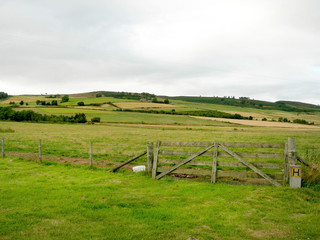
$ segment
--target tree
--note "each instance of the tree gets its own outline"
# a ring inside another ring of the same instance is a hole
[[[165,99],[164,102],[165,104],[169,104],[170,103],[168,99]]]
[[[82,101],[77,103],[79,107],[80,106],[85,106],[84,102]]]
[[[64,102],[68,102],[69,101],[69,97],[70,96],[66,95],[64,97],[63,95],[61,102],[63,103]]]
[[[101,93],[97,93],[96,96],[97,98],[102,97],[102,94]]]
[[[0,99],[3,99],[8,97],[8,94],[4,92],[0,92]]]
[[[95,117],[91,119],[91,122],[100,122],[101,118],[100,120],[100,117]]]
[[[24,101],[22,99],[19,104],[22,105],[24,104]]]
[[[58,103],[57,100],[52,100],[51,105],[56,105],[57,107]]]

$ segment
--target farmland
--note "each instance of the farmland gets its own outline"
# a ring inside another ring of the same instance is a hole
[[[170,100],[170,104],[142,103],[136,100],[107,97],[96,98],[79,95],[57,106],[41,106],[34,103],[41,98],[24,99],[22,96],[15,99],[29,101],[29,105],[14,108],[15,111],[30,110],[43,114],[66,115],[85,113],[89,122],[92,117],[100,117],[101,123],[90,124],[0,121],[0,137],[5,137],[5,146],[6,158],[0,160],[0,239],[186,239],[192,236],[201,239],[316,239],[320,237],[318,229],[320,202],[319,184],[310,185],[304,180],[304,188],[297,190],[286,187],[279,188],[264,186],[235,186],[222,183],[213,184],[198,182],[165,180],[157,181],[152,179],[144,173],[135,174],[127,170],[122,170],[118,173],[105,172],[118,163],[124,161],[146,149],[146,144],[150,141],[182,141],[283,143],[290,137],[297,139],[297,153],[315,166],[319,166],[320,138],[320,112],[298,113],[276,110],[254,109],[203,103],[192,103],[179,100]],[[240,120],[236,123],[203,119],[182,115],[156,114],[133,112],[115,111],[118,107],[132,109],[161,109],[165,111],[204,110],[216,110],[244,114],[255,117],[253,120]],[[267,117],[271,125],[271,119],[281,117],[293,119],[299,117],[315,123],[308,125],[277,122],[278,126],[247,126],[240,121],[262,122],[261,118]],[[42,140],[43,163],[37,164],[38,140]],[[90,141],[93,143],[93,153],[94,169],[88,169]],[[145,157],[138,160],[135,164],[145,164]],[[80,101],[84,102],[86,106],[77,106]],[[52,101],[43,97],[41,100]]]

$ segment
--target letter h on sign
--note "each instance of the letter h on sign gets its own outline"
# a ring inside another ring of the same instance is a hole
[[[301,173],[300,175],[301,168],[297,168],[293,167],[292,170],[292,177],[300,177]]]

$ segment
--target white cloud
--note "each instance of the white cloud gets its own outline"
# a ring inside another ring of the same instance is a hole
[[[220,95],[249,96],[257,99],[276,100],[283,99],[305,101],[320,104],[320,70],[320,16],[318,12],[320,2],[313,0],[300,1],[296,0],[252,0],[242,1],[228,0],[224,1],[200,0],[151,1],[143,0],[132,1],[124,0],[105,1],[99,0],[40,1],[2,0],[0,6],[0,87],[11,94],[51,92],[81,92],[97,90],[141,91],[172,95]]]

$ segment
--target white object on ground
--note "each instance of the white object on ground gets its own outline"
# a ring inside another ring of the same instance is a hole
[[[144,171],[146,170],[146,166],[142,165],[140,166],[136,166],[132,168],[133,172],[137,172]]]

